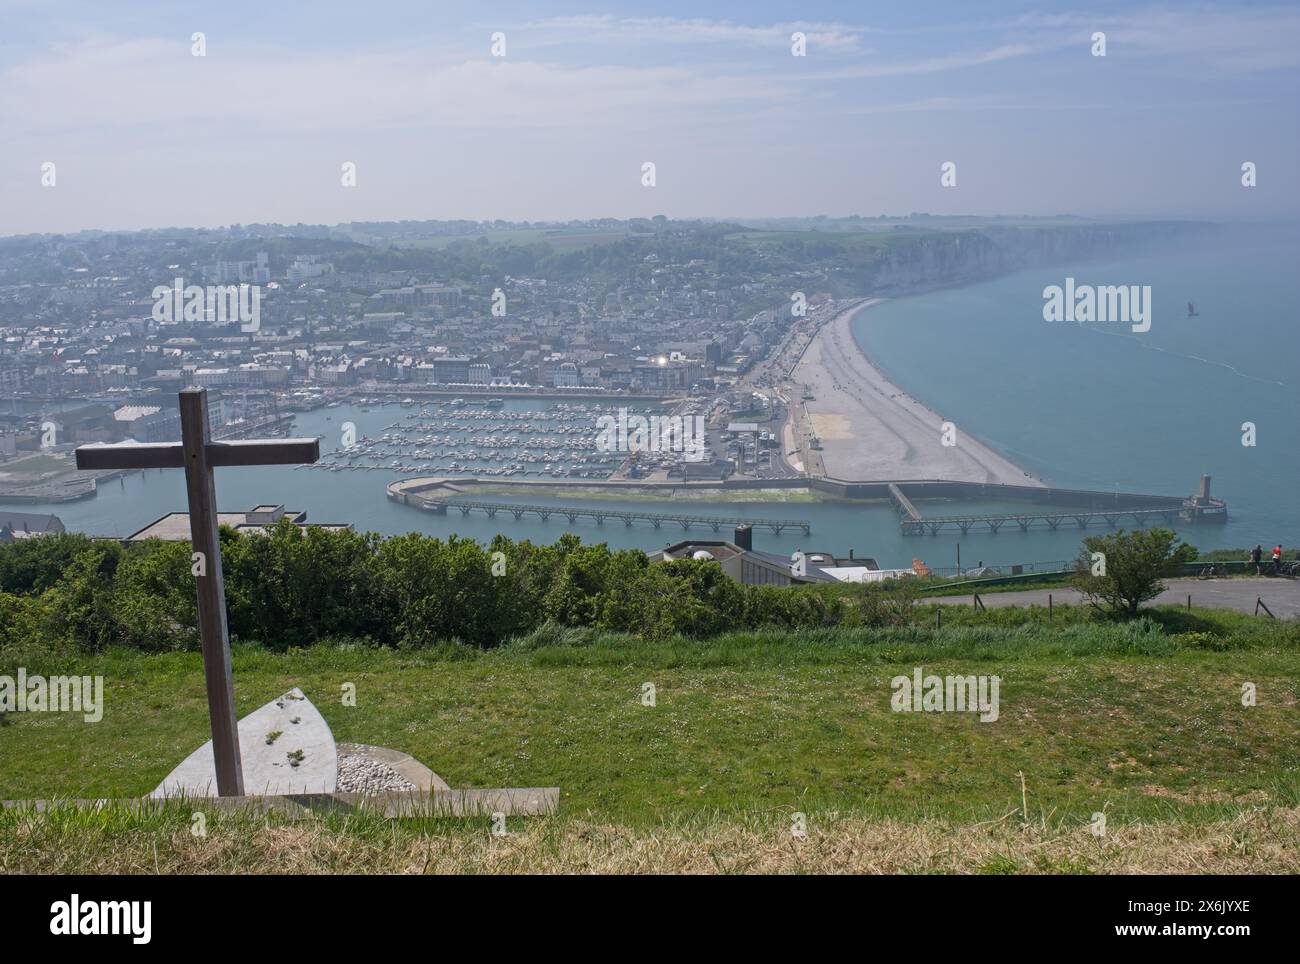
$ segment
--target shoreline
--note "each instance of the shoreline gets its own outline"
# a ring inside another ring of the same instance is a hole
[[[809,385],[815,399],[804,404],[822,447],[819,453],[827,475],[839,478],[902,481],[922,478],[1041,487],[1046,483],[964,430],[958,418],[941,415],[896,385],[853,338],[852,323],[859,314],[883,302],[885,298],[872,298],[838,313],[819,330],[792,371],[791,381],[798,390]],[[946,419],[956,426],[955,446],[942,445],[942,426]]]

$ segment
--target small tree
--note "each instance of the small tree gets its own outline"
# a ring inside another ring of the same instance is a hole
[[[907,576],[876,582],[863,583],[863,593],[860,600],[860,617],[862,624],[874,628],[909,625],[914,619],[918,593],[914,577]]]
[[[1157,528],[1127,532],[1123,529],[1111,534],[1085,538],[1084,547],[1075,563],[1072,584],[1094,604],[1104,603],[1113,614],[1131,616],[1136,614],[1140,604],[1154,598],[1166,589],[1160,578],[1176,571],[1181,564],[1195,559],[1197,550],[1192,546],[1181,542],[1173,530]]]

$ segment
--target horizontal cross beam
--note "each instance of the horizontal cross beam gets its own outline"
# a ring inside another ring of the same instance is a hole
[[[180,468],[184,466],[183,449],[181,443],[145,443],[130,445],[94,443],[77,447],[75,452],[77,468],[83,470],[161,468]]]
[[[320,455],[319,439],[314,438],[294,438],[278,440],[250,440],[226,442],[209,442],[206,447],[208,464],[214,467],[260,465],[265,464],[309,464],[319,461]]]
[[[254,440],[206,443],[205,452],[208,466],[219,467],[283,464],[311,464],[320,459],[319,440],[314,438],[294,438],[279,440]],[[182,443],[154,443],[116,444],[94,443],[76,448],[77,469],[89,470],[164,468],[182,468],[186,464]]]

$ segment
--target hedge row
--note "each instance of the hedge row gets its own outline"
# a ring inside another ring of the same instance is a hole
[[[451,639],[486,648],[550,624],[634,633],[650,640],[679,635],[703,639],[739,629],[838,626],[860,619],[862,610],[839,595],[811,590],[739,585],[728,578],[716,562],[688,560],[653,565],[644,552],[587,544],[568,534],[549,547],[497,537],[488,547],[455,536],[445,540],[414,533],[395,537],[298,527],[283,521],[263,536],[221,531],[230,636],[280,649],[341,637],[363,638],[384,646],[422,646]],[[196,602],[190,544],[153,541],[128,546],[66,533],[0,545],[0,643],[37,640],[90,652],[114,645],[156,650],[197,647]]]

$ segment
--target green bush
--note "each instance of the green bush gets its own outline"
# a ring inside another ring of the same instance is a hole
[[[362,639],[392,647],[427,647],[452,639],[485,648],[551,626],[632,634],[645,639],[708,638],[734,630],[761,627],[789,629],[837,625],[846,611],[842,600],[825,594],[738,585],[715,562],[689,560],[652,565],[644,552],[583,543],[569,533],[548,547],[498,537],[487,547],[455,535],[445,540],[414,533],[390,538],[281,523],[262,534],[243,534],[224,527],[220,532],[228,624],[232,639],[283,649],[311,645],[328,638]],[[153,540],[124,547],[115,541],[60,536],[0,546],[0,647],[20,637],[86,652],[117,645],[142,650],[186,649],[198,646],[196,601],[190,544]]]
[[[414,533],[395,537],[299,527],[283,520],[264,535],[221,530],[228,624],[233,640],[282,650],[339,638],[395,648],[429,648],[453,641],[486,649],[514,639],[537,649],[599,633],[646,640],[713,639],[740,633],[862,632],[865,638],[924,637],[936,623],[933,607],[918,610],[917,584],[909,579],[857,586],[772,587],[737,584],[712,560],[681,560],[658,565],[637,549],[615,550],[566,534],[550,546],[498,537],[488,546],[453,536],[445,540]],[[117,646],[146,651],[196,648],[199,640],[190,544],[155,541],[129,545],[77,536],[53,536],[0,545],[0,659],[16,653],[90,653]],[[1120,632],[1111,642],[1122,649],[1145,650],[1178,632],[1183,648],[1216,648],[1220,637],[1299,635],[1296,622],[1265,626],[1243,614],[1146,610],[1135,635]],[[1109,547],[1110,572],[1125,581],[1119,588],[1145,594],[1178,552],[1162,535],[1121,533],[1087,543]],[[1045,608],[976,610],[964,607],[945,607],[944,630],[967,626],[975,635],[995,625],[1041,635],[1048,627]],[[1058,607],[1051,630],[1061,638],[1100,617],[1092,609]]]

